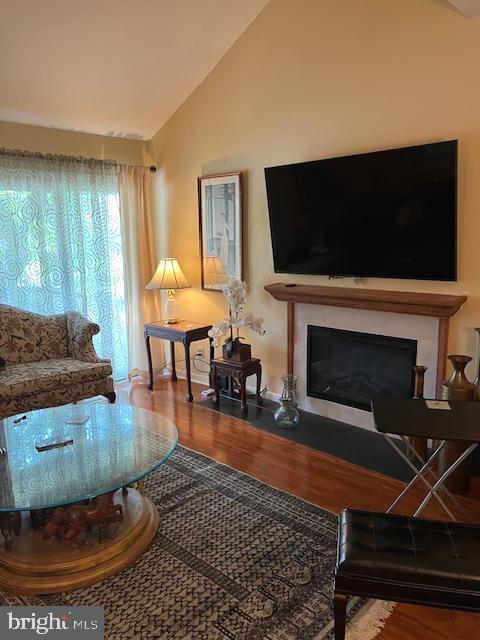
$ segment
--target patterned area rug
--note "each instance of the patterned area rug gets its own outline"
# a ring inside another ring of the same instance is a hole
[[[104,605],[107,640],[278,640],[330,640],[333,636],[332,610],[330,605],[336,548],[336,517],[332,514],[180,446],[169,461],[147,479],[146,490],[160,512],[160,527],[153,545],[136,563],[102,583],[63,595],[23,598],[2,594],[2,604]],[[349,618],[358,613],[364,603],[352,601]]]

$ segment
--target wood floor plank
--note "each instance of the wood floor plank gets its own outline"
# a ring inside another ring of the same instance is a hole
[[[179,443],[258,479],[336,513],[346,507],[384,511],[404,485],[399,481],[365,469],[253,427],[246,421],[224,415],[200,404],[202,386],[193,384],[195,403],[185,402],[186,385],[183,380],[173,383],[168,379],[158,379],[150,393],[144,383],[136,382],[118,391],[117,400],[161,413],[175,422],[179,431]],[[405,605],[398,605],[379,636],[378,640],[475,640],[480,637],[480,615]],[[480,522],[480,488],[477,483],[469,496],[461,499],[472,521]],[[412,495],[403,505],[401,512],[412,513],[418,497]],[[433,503],[425,513],[426,517],[442,517],[442,511]]]

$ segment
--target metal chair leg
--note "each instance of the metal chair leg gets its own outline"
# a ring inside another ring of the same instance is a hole
[[[462,455],[458,457],[456,461],[444,472],[433,486],[431,492],[427,494],[427,495],[415,513],[413,517],[418,517],[427,505],[433,495],[437,496],[436,492],[438,488],[442,487],[445,481],[458,466],[460,466],[465,459],[470,455],[471,455],[478,445],[474,443],[467,448],[467,449]]]
[[[397,452],[400,456],[408,465],[414,473],[423,483],[427,487],[428,493],[433,495],[442,507],[445,512],[450,518],[455,523],[456,519],[451,511],[446,505],[438,493],[437,489],[434,489],[431,483],[427,481],[425,477],[419,473],[419,471],[408,457],[395,442],[393,438],[386,434],[384,434],[387,441]]]

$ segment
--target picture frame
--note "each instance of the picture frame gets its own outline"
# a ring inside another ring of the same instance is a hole
[[[242,172],[236,172],[198,177],[199,226],[202,290],[221,291],[227,283],[229,277],[243,279],[242,234],[243,230],[242,189]]]

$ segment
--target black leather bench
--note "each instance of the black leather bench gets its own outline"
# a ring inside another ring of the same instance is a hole
[[[334,589],[335,640],[344,640],[348,596],[356,596],[468,611],[480,611],[480,526],[440,521],[432,521],[405,516],[345,509],[339,516],[337,562]]]

